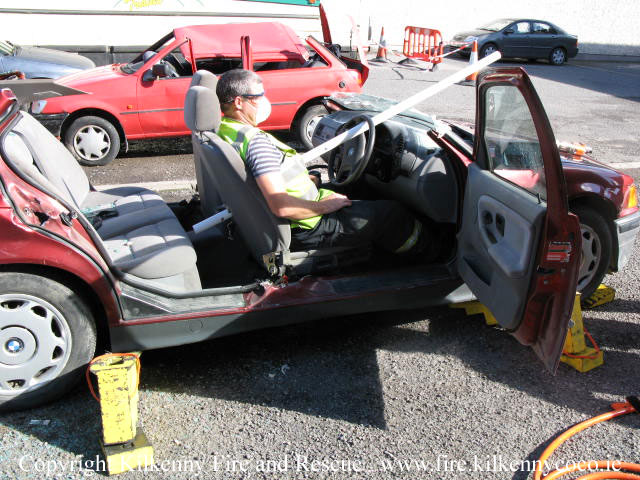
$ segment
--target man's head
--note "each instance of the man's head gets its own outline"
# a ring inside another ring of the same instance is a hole
[[[255,126],[265,120],[270,114],[270,104],[265,96],[262,80],[255,72],[249,70],[239,69],[235,69],[226,72],[219,78],[216,89],[216,93],[220,102],[222,111],[226,116],[242,122]]]

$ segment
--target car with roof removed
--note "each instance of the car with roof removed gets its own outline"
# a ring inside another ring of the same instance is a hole
[[[387,254],[367,245],[299,251],[291,248],[291,223],[272,214],[246,166],[232,146],[213,134],[220,125],[219,104],[212,86],[194,85],[188,91],[183,113],[193,133],[195,159],[204,173],[198,177],[198,191],[210,193],[188,205],[167,203],[154,191],[128,185],[96,191],[71,153],[25,110],[8,89],[0,90],[0,410],[34,407],[63,395],[81,378],[85,367],[100,347],[118,353],[188,344],[248,331],[349,314],[437,306],[477,299],[488,307],[500,325],[519,342],[532,348],[550,372],[556,371],[568,329],[583,257],[580,219],[569,210],[569,190],[559,150],[543,107],[525,71],[520,68],[488,68],[478,75],[476,120],[471,147],[464,131],[415,111],[407,111],[375,126],[370,114],[385,106],[363,97],[331,98],[336,112],[321,119],[315,135],[333,137],[343,130],[366,121],[369,131],[349,139],[328,156],[330,188],[354,199],[395,199],[420,218],[427,229],[439,232],[441,250],[436,258]],[[605,166],[593,168],[577,159],[570,165],[601,184],[610,183],[613,190],[596,191],[586,201],[605,206],[610,195],[617,217],[607,226],[618,249],[617,268],[627,262],[640,226],[636,187]],[[201,220],[218,210],[227,212],[203,230]],[[64,86],[52,86],[53,94],[80,94]],[[216,78],[210,72],[196,72],[192,81],[205,76]]]

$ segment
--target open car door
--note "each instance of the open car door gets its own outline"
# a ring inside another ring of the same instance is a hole
[[[485,69],[478,77],[476,89],[477,101],[474,152],[475,162],[469,165],[460,232],[458,236],[457,270],[479,301],[488,307],[500,325],[509,331],[523,344],[530,345],[551,372],[555,373],[565,340],[575,295],[581,250],[579,221],[568,209],[566,186],[556,142],[546,114],[529,78],[522,68]]]

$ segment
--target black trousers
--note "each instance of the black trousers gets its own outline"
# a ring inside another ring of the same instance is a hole
[[[298,229],[292,229],[292,250],[306,250],[316,248],[343,246],[373,245],[388,252],[394,252],[405,244],[414,232],[416,224],[416,218],[397,202],[388,200],[378,200],[374,201],[356,200],[349,206],[329,214],[324,215],[316,227],[310,230]],[[426,232],[422,232],[409,252],[416,252],[424,249],[427,238]]]

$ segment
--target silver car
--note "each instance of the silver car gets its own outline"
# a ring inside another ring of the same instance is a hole
[[[68,74],[95,67],[94,61],[77,54],[52,49],[15,45],[8,41],[0,41],[0,74],[17,71],[24,73],[26,78],[57,78]]]

